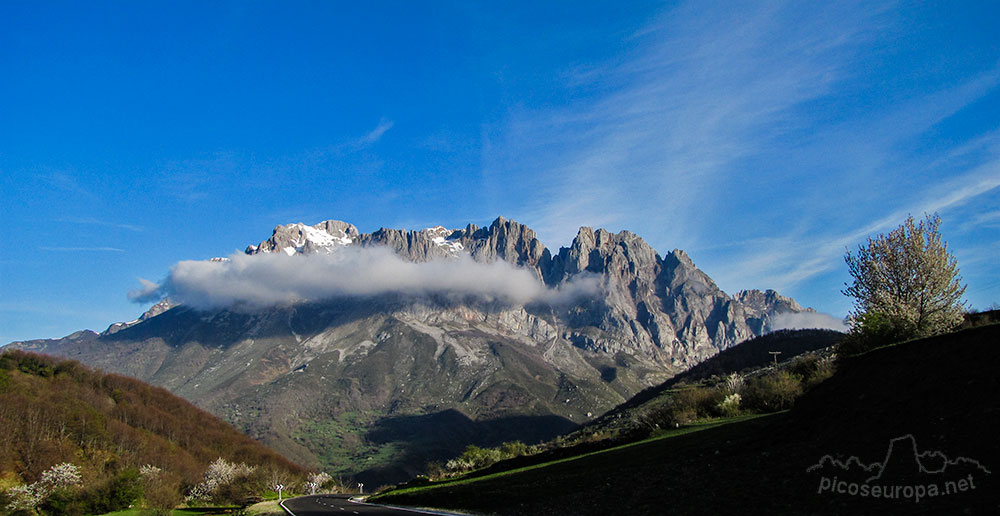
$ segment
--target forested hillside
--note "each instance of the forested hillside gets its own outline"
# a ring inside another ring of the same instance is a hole
[[[108,498],[115,489],[130,492],[121,496],[142,496],[142,486],[137,474],[142,466],[151,466],[160,472],[160,487],[175,492],[177,501],[200,481],[209,464],[220,457],[235,463],[243,463],[276,476],[294,477],[305,473],[301,468],[237,431],[228,424],[162,389],[123,376],[95,371],[76,362],[20,351],[0,353],[0,499],[0,513],[10,503],[11,489],[43,481],[43,473],[58,464],[71,463],[78,469],[80,478],[76,498]]]

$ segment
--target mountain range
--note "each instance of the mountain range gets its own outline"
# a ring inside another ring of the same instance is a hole
[[[527,226],[500,217],[489,226],[412,231],[384,228],[366,235],[349,223],[333,220],[310,226],[302,223],[277,226],[268,240],[247,247],[242,255],[205,262],[211,267],[241,267],[267,259],[297,266],[313,256],[337,256],[357,250],[386,250],[404,264],[436,264],[429,276],[447,286],[452,264],[499,264],[528,275],[540,295],[525,299],[484,295],[451,295],[445,290],[385,289],[338,291],[266,304],[208,302],[212,297],[190,295],[179,278],[164,283],[163,299],[135,321],[114,324],[101,334],[85,330],[63,338],[12,343],[11,347],[68,357],[102,369],[131,376],[164,387],[219,416],[293,460],[372,483],[401,481],[422,470],[425,462],[453,456],[468,444],[491,445],[513,440],[535,441],[551,438],[618,405],[636,393],[742,341],[768,332],[775,315],[812,311],[771,290],[725,293],[679,249],[662,256],[634,233],[582,227],[570,246],[551,253]],[[314,276],[297,281],[321,283],[340,273],[334,260],[328,269],[301,268]],[[473,269],[472,284],[492,285],[484,269]],[[267,297],[268,292],[250,292],[250,300]],[[262,283],[257,290],[276,290],[272,283]],[[225,269],[224,280],[240,271]]]

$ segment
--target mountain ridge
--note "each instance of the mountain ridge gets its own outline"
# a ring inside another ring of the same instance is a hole
[[[461,229],[447,229],[440,226],[421,230],[380,229],[370,234],[360,233],[354,225],[339,220],[328,220],[309,227],[301,223],[276,226],[269,239],[247,247],[246,254],[277,252],[304,254],[333,251],[338,247],[354,245],[365,247],[383,246],[407,260],[418,262],[454,257],[463,252],[480,262],[501,260],[530,270],[549,287],[554,287],[581,273],[599,274],[613,280],[609,293],[614,305],[604,326],[621,328],[628,340],[641,343],[644,349],[675,348],[680,341],[704,346],[711,340],[715,349],[696,357],[699,361],[719,350],[764,332],[767,328],[769,315],[777,310],[788,312],[812,311],[774,291],[744,290],[729,297],[690,258],[683,250],[675,249],[662,257],[638,235],[626,230],[616,233],[582,226],[570,246],[561,248],[554,256],[538,239],[535,231],[515,221],[498,216],[487,228],[470,224]],[[684,320],[689,311],[699,312],[699,318],[708,320],[703,330]],[[713,302],[691,307],[683,302],[698,297],[711,297]],[[643,331],[628,331],[626,318],[638,321]],[[574,335],[576,341],[591,346],[601,346],[582,335]],[[733,324],[744,313],[748,325]],[[682,314],[677,317],[662,317],[668,313]],[[677,366],[693,365],[682,360]]]
[[[423,461],[452,456],[466,444],[495,445],[487,439],[419,444],[440,453],[430,456],[413,453],[417,445],[404,437],[388,443],[365,437],[367,430],[387,418],[435,416],[457,410],[476,423],[530,416],[541,426],[527,431],[526,425],[492,425],[505,430],[490,437],[503,440],[551,438],[721,350],[766,331],[774,313],[807,311],[791,299],[772,291],[743,291],[730,297],[680,249],[661,256],[636,234],[583,227],[571,245],[552,254],[528,226],[500,217],[488,226],[449,230],[440,226],[417,231],[385,229],[365,235],[346,222],[329,220],[309,227],[301,223],[277,226],[269,239],[247,247],[244,255],[285,254],[284,258],[337,253],[347,247],[387,249],[407,262],[424,263],[467,257],[478,263],[504,262],[529,271],[545,288],[558,289],[586,277],[599,283],[599,290],[565,304],[529,303],[429,294],[346,295],[255,310],[195,309],[182,303],[96,335],[19,344],[32,350],[58,354],[163,386],[218,415],[302,464],[319,465],[370,481],[398,481],[423,469]],[[227,266],[226,259],[215,259],[211,266]]]

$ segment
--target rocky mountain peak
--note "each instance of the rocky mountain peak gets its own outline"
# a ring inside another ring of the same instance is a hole
[[[664,274],[661,279],[669,291],[677,293],[700,295],[725,295],[712,279],[697,267],[688,255],[683,250],[675,249],[664,257],[662,262]]]
[[[496,260],[503,260],[516,265],[523,266],[536,270],[541,278],[540,270],[548,267],[549,253],[543,244],[538,240],[536,232],[527,226],[501,216],[494,220],[487,230],[477,229],[470,233],[463,231],[459,237],[465,241],[473,258],[481,262],[488,262]]]
[[[276,252],[284,252],[289,255],[298,254],[307,254],[317,252],[330,252],[338,247],[352,244],[359,238],[359,232],[354,225],[338,220],[328,220],[311,226],[301,223],[282,225],[275,227],[270,238],[257,245],[250,245],[245,252],[249,254]]]
[[[743,290],[736,293],[733,298],[743,304],[748,308],[758,313],[763,313],[767,311],[780,312],[797,312],[808,311],[809,309],[804,308],[792,298],[783,296],[770,288],[764,291],[758,290]]]
[[[612,233],[604,229],[595,230],[590,227],[581,227],[571,245],[560,249],[547,276],[547,283],[555,284],[577,273],[588,272],[599,274],[608,274],[626,284],[635,279],[641,277],[651,283],[656,276],[659,266],[659,257],[653,248],[640,237],[628,231]]]
[[[688,267],[695,267],[693,262],[686,252],[680,249],[673,249],[667,256],[667,258],[671,259],[678,264],[682,264]]]
[[[363,246],[385,246],[401,257],[407,260],[417,262],[424,262],[435,259],[455,257],[466,248],[463,243],[456,235],[457,231],[448,229],[441,225],[421,230],[407,230],[382,228],[370,234],[361,234],[356,243]]]
[[[97,333],[90,330],[80,330],[69,335],[65,338],[69,340],[90,340],[97,337],[98,335]]]
[[[178,305],[169,298],[164,298],[150,307],[138,318],[134,320],[126,322],[117,322],[110,325],[101,335],[110,335],[145,321],[161,314]],[[218,259],[212,258],[213,261]]]

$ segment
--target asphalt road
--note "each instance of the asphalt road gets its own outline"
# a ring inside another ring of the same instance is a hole
[[[303,496],[284,501],[285,506],[297,516],[330,516],[331,514],[346,515],[391,516],[416,516],[420,512],[395,509],[355,503],[348,500],[349,495],[328,495]]]

